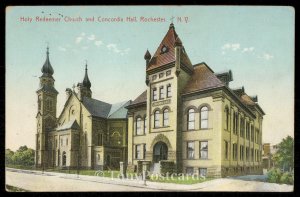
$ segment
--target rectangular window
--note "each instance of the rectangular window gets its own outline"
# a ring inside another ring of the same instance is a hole
[[[171,84],[170,84],[168,85],[167,86],[167,98],[170,98],[172,96],[171,91]]]
[[[208,176],[207,175],[207,168],[199,168],[199,176],[204,177]]]
[[[164,73],[160,73],[159,76],[159,78],[162,78],[164,75]]]
[[[187,158],[190,159],[194,159],[194,151],[195,153],[194,148],[194,142],[188,142],[187,145]]]
[[[102,137],[103,139],[103,134],[99,134],[98,137],[98,145],[101,146],[103,145],[103,141]]]
[[[154,128],[158,128],[159,126],[159,111],[157,111],[159,110],[155,111],[154,116]]]
[[[190,109],[188,112],[188,130],[192,130],[195,129],[195,113],[194,109]]]
[[[243,161],[244,155],[244,149],[243,145],[240,145],[240,160]]]
[[[142,149],[141,151],[142,146],[140,145],[136,145],[135,158],[138,159],[142,159]]]
[[[147,158],[146,157],[146,144],[144,144],[143,147],[143,159]]]
[[[187,167],[186,170],[186,174],[189,175],[193,175],[194,173],[194,168],[192,167]]]
[[[142,120],[140,117],[136,119],[136,135],[142,135],[143,134],[142,131],[141,122],[142,124]]]
[[[154,87],[152,91],[153,101],[156,101],[157,99],[157,89],[155,88]]]
[[[228,159],[228,143],[229,142],[225,141],[225,145],[224,149],[225,153],[225,159]]]
[[[164,99],[164,94],[165,94],[164,90],[164,86],[160,87],[160,99]]]
[[[236,134],[236,116],[234,112],[233,115],[233,133]]]
[[[233,160],[237,160],[237,144],[233,144],[233,153],[232,151],[233,155]]]
[[[208,142],[206,141],[201,141],[200,144],[200,158],[203,159],[207,159],[208,157]]]
[[[251,161],[254,161],[254,151],[252,147],[251,150]]]
[[[254,139],[254,128],[252,124],[251,126],[251,140],[253,143]]]
[[[144,120],[144,133],[148,132],[147,131],[147,117],[145,117]]]
[[[245,137],[244,134],[244,129],[245,125],[244,118],[241,118],[240,121],[240,135],[241,137]]]
[[[246,160],[249,161],[249,147],[246,147]]]
[[[61,146],[63,146],[63,139],[61,139]]]

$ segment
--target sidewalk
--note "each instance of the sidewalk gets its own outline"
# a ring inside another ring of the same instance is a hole
[[[77,176],[77,174],[71,174],[55,172],[46,172],[46,170],[43,174],[41,171],[31,170],[24,170],[20,169],[6,168],[6,170],[10,171],[26,173],[48,176],[57,176],[61,178],[68,179],[80,180],[83,181],[96,182],[108,184],[121,185],[133,187],[146,188],[169,191],[183,191],[200,189],[209,186],[213,185],[217,183],[221,183],[223,179],[217,179],[201,183],[188,185],[171,183],[152,182],[147,180],[145,186],[143,180],[137,179],[132,180],[130,179],[124,179],[105,177],[82,175]]]

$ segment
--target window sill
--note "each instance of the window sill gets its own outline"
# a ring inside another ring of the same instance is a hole
[[[133,135],[134,137],[139,136],[145,136],[147,134],[143,133],[145,134],[141,134],[137,135],[138,134]]]

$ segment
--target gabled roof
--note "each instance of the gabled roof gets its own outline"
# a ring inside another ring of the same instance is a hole
[[[76,129],[76,130],[80,129],[80,127],[76,120],[74,119],[72,120],[71,120],[68,122],[62,125],[55,130],[59,131],[69,129]]]
[[[161,42],[159,46],[153,56],[149,62],[149,64],[147,67],[147,71],[152,70],[161,66],[175,62],[175,43],[177,38],[177,41],[180,40],[175,30],[175,28],[173,24],[171,24],[167,33]],[[190,60],[184,49],[184,47],[182,47],[181,52],[181,63],[187,66],[192,70],[192,65]],[[162,49],[164,46],[168,48],[166,52],[162,52]]]
[[[184,88],[182,93],[185,94],[204,90],[213,88],[220,87],[224,86],[224,83],[220,80],[218,78],[210,68],[204,63],[201,63],[194,66],[194,71],[192,75],[185,88]]]
[[[127,117],[127,111],[129,111],[125,108],[132,102],[130,101],[125,101],[123,102],[117,103],[112,105],[111,109],[108,115],[108,119],[122,119]]]
[[[147,90],[146,90],[141,94],[132,102],[131,103],[128,107],[144,103],[148,102],[147,101]]]
[[[129,105],[131,101],[125,101],[114,104],[110,104],[102,101],[87,97],[84,97],[83,100],[83,104],[86,108],[91,114],[92,116],[104,118],[113,119],[122,119],[127,117],[127,110],[125,107]]]
[[[83,97],[83,104],[91,114],[93,116],[104,118],[107,118],[111,108],[111,104],[91,98],[87,97]]]

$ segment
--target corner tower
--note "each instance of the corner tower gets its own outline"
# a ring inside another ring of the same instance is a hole
[[[54,88],[54,81],[55,81],[53,77],[54,71],[51,65],[49,58],[49,47],[47,47],[46,56],[46,60],[41,70],[42,74],[40,80],[39,89],[36,91],[38,99],[38,110],[36,118],[37,122],[36,145],[36,151],[35,162],[37,167],[46,167],[48,164],[48,153],[51,146],[51,142],[48,138],[48,132],[55,128],[56,124],[57,98],[58,91]]]

